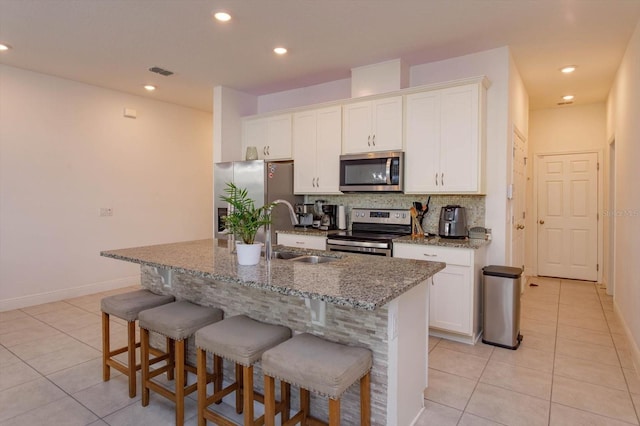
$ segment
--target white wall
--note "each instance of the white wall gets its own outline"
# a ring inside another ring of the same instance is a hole
[[[237,160],[244,157],[244,153],[241,152],[241,144],[242,146],[241,117],[256,114],[257,110],[257,97],[252,95],[222,86],[216,86],[213,90],[213,111],[215,112],[213,116],[213,128],[214,132],[213,139],[214,154],[213,163],[220,162]],[[224,145],[220,141],[225,141]]]
[[[487,263],[504,264],[506,260],[507,240],[507,205],[506,201],[507,171],[507,153],[510,135],[509,126],[510,105],[509,52],[508,46],[459,57],[415,66],[411,68],[411,86],[428,84],[482,75],[486,75],[492,83],[487,93],[486,136],[487,143],[486,160],[486,227],[492,229],[494,239],[487,249]]]
[[[6,66],[0,65],[0,311],[64,298],[135,283],[139,280],[139,269],[136,265],[99,257],[100,250],[211,237],[212,231],[212,140],[211,114],[170,104]],[[124,107],[137,109],[138,119],[123,118]],[[113,207],[113,217],[99,217],[100,207]]]
[[[631,38],[608,99],[607,140],[615,135],[616,165],[615,177],[616,181],[616,214],[615,249],[616,257],[614,266],[615,272],[615,292],[614,299],[615,307],[622,317],[635,343],[634,351],[636,363],[640,360],[638,349],[640,342],[640,264],[637,257],[640,252],[640,192],[637,187],[640,180],[640,168],[637,163],[640,158],[640,103],[640,23]],[[636,369],[640,368],[637,363]]]
[[[350,98],[351,94],[351,79],[349,78],[324,83],[280,92],[264,95],[258,97],[258,113],[263,113],[304,106]]]
[[[530,111],[530,126],[529,137],[531,142],[530,147],[530,154],[550,152],[561,152],[602,149],[606,146],[606,106],[603,102],[585,105],[567,106]]]
[[[532,244],[526,244],[526,266],[535,275],[537,268],[536,232],[538,228],[536,221],[536,213],[533,209],[534,203],[534,160],[538,154],[596,150],[603,154],[600,158],[602,176],[606,175],[606,162],[604,158],[604,149],[606,145],[606,107],[604,103],[594,103],[585,105],[565,106],[531,111],[530,118],[527,175],[529,179],[527,186],[527,204],[529,211],[525,226],[526,240]],[[602,180],[599,184],[601,196],[606,190],[606,182]],[[599,244],[599,253],[603,254],[605,247],[601,238]],[[598,204],[601,206],[602,198]]]

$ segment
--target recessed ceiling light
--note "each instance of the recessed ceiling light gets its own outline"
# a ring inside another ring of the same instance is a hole
[[[148,91],[152,91],[156,90],[156,86],[148,84],[146,85],[144,85],[144,89]]]
[[[574,95],[566,95],[561,98],[565,100],[566,101],[570,101],[574,99]]]
[[[560,69],[561,72],[567,74],[571,73],[575,71],[577,67],[572,65],[570,66],[566,66]]]
[[[231,16],[229,13],[225,12],[217,12],[215,13],[214,14],[214,18],[219,21],[224,22],[231,20]]]
[[[283,47],[277,47],[273,49],[274,52],[279,55],[283,55],[287,53],[287,49]]]
[[[6,51],[11,49],[11,46],[10,46],[6,44],[0,44],[0,51]]]

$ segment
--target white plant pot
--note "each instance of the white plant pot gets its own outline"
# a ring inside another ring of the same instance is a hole
[[[237,257],[239,265],[256,265],[259,263],[261,254],[262,243],[245,244],[241,241],[236,241],[236,247]]]

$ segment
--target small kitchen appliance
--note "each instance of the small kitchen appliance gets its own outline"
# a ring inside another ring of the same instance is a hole
[[[313,210],[314,204],[295,204],[295,210],[299,224],[294,226],[303,228],[312,227],[314,218]]]
[[[466,209],[458,205],[448,205],[443,207],[442,207],[440,215],[439,226],[439,236],[446,238],[464,238],[468,236],[466,213]]]
[[[323,213],[321,217],[320,230],[333,230],[337,229],[338,207],[337,205],[329,204],[323,204],[322,207],[322,211]]]

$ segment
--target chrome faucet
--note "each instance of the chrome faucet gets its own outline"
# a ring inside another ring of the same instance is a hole
[[[274,206],[278,204],[283,204],[287,206],[289,210],[292,225],[298,225],[299,223],[294,209],[292,205],[288,201],[281,199],[273,201],[271,205],[267,210],[269,217],[271,216],[271,211]],[[265,258],[267,262],[270,262],[272,255],[271,230],[271,221],[265,225]]]

